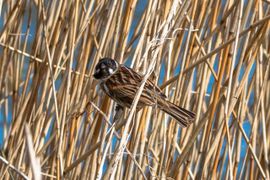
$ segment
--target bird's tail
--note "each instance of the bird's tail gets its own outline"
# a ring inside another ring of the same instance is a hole
[[[193,122],[195,119],[195,115],[194,113],[190,111],[180,107],[168,101],[163,100],[159,102],[158,103],[158,107],[163,111],[168,114],[172,117],[177,120],[178,124],[180,124],[180,126],[185,127],[189,126],[189,124],[193,123]]]

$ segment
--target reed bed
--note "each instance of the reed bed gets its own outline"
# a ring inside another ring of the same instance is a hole
[[[115,1],[101,0],[39,1],[6,0],[0,3],[1,16],[0,43],[0,113],[1,143],[0,168],[1,179],[229,179],[270,179],[270,74],[269,70],[270,56],[270,37],[269,33],[270,5],[269,0],[257,1],[233,1],[213,0],[199,1],[195,0],[149,1],[137,0]],[[187,128],[182,128],[171,118],[155,108],[147,107],[138,112],[134,110],[140,93],[136,96],[133,106],[122,113],[115,110],[116,104],[101,92],[97,83],[92,76],[95,65],[101,57],[111,57],[145,75],[144,81],[149,78],[158,84],[171,101],[196,113],[196,121]]]

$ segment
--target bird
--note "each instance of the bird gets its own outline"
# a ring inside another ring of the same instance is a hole
[[[111,58],[105,57],[106,58],[101,58],[95,67],[93,76],[99,83],[101,89],[112,99],[121,107],[126,108],[130,108],[143,79],[143,75],[128,67],[124,65],[119,63],[115,60]],[[155,83],[147,79],[137,105],[136,109],[139,110],[147,106],[155,106],[162,111],[166,113],[177,121],[178,124],[182,127],[186,127],[190,125],[194,121],[195,117],[195,113],[191,111],[185,109],[169,101],[166,96],[162,91]]]

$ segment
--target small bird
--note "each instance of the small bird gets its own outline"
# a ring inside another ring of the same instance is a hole
[[[95,68],[94,77],[96,79],[100,82],[100,86],[103,91],[120,106],[130,108],[143,79],[143,76],[136,72],[132,69],[125,66],[110,58],[101,58]],[[162,92],[160,88],[151,81],[147,80],[137,105],[137,111],[146,106],[152,106],[157,105],[158,108],[168,114],[175,119],[182,127],[186,127],[194,121],[195,117],[194,113],[178,106],[168,101],[166,95]]]

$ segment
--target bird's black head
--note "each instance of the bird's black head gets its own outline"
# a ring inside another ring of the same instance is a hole
[[[101,80],[105,79],[109,77],[113,74],[114,74],[118,67],[118,62],[110,58],[102,58],[102,60],[101,58],[95,68],[94,77],[96,79]]]

